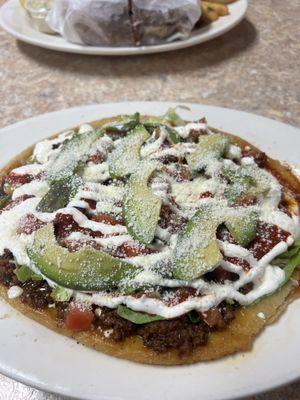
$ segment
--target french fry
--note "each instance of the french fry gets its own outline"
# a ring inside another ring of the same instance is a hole
[[[211,2],[203,1],[203,3],[207,8],[212,10],[216,12],[218,15],[219,16],[224,16],[229,14],[228,8],[227,6],[223,4],[219,4],[215,2]]]
[[[201,16],[201,20],[206,24],[210,23],[218,19],[219,17],[218,13],[211,8],[207,3],[203,2],[201,4],[202,15]]]

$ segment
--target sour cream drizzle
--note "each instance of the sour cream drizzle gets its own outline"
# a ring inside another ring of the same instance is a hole
[[[248,249],[223,241],[218,241],[220,248],[227,257],[237,257],[247,261],[252,267],[247,271],[240,266],[225,260],[220,261],[219,266],[238,275],[238,280],[221,284],[206,281],[201,278],[190,282],[163,278],[152,268],[159,262],[172,262],[172,250],[176,243],[177,235],[171,234],[168,229],[157,228],[155,241],[153,247],[157,249],[157,253],[127,258],[126,261],[142,268],[134,283],[138,286],[149,284],[172,288],[189,287],[196,289],[201,296],[190,298],[176,305],[170,305],[159,299],[150,298],[144,295],[138,298],[128,295],[113,295],[105,292],[91,293],[73,292],[75,300],[112,308],[124,304],[134,310],[160,315],[166,318],[174,318],[194,309],[205,311],[227,299],[234,300],[243,305],[248,305],[260,298],[275,291],[285,279],[282,268],[270,265],[272,260],[287,249],[299,235],[300,229],[299,218],[295,215],[290,217],[278,209],[282,188],[276,179],[265,170],[261,170],[263,179],[269,183],[269,193],[261,197],[259,205],[256,209],[259,213],[261,221],[268,222],[276,225],[290,233],[287,242],[280,242],[260,260],[256,260]],[[28,214],[32,214],[42,221],[48,223],[53,221],[57,213],[71,215],[79,226],[102,233],[104,237],[92,238],[107,251],[126,243],[135,242],[123,224],[111,225],[107,223],[92,221],[75,207],[87,209],[92,213],[106,212],[121,216],[124,191],[123,184],[103,185],[109,177],[107,161],[100,164],[88,163],[83,172],[84,184],[66,208],[53,213],[41,213],[36,211],[36,206],[49,188],[48,181],[41,179],[16,187],[12,196],[13,201],[23,195],[35,196],[25,200],[11,209],[0,213],[0,256],[6,248],[12,252],[18,264],[28,266],[37,272],[36,267],[31,263],[26,250],[33,243],[34,233],[30,235],[19,233],[18,228],[21,219]],[[242,165],[257,167],[251,157],[242,158],[239,146],[230,145],[226,160],[216,161],[205,171],[210,174],[210,178],[200,176],[192,181],[184,182],[177,182],[164,172],[155,177],[151,183],[151,188],[155,194],[163,199],[163,203],[172,205],[170,196],[174,196],[181,208],[172,206],[174,211],[190,217],[202,201],[208,201],[198,196],[209,191],[217,201],[222,199],[226,186],[218,177],[218,172],[223,165],[239,168],[232,160],[240,160]],[[53,158],[60,151],[59,146],[74,131],[68,131],[55,139],[43,141],[37,144],[33,153],[37,163],[23,166],[14,170],[16,174],[30,174],[34,176],[45,171]],[[163,156],[172,155],[180,158],[194,151],[196,143],[180,143],[164,149],[163,144],[168,136],[166,129],[162,129],[158,138],[153,134],[141,148],[141,156],[151,159],[158,159]],[[106,156],[114,146],[113,140],[105,135],[92,145],[91,154],[100,151]],[[206,124],[201,122],[175,128],[182,138],[187,138],[191,130],[207,130]],[[73,232],[67,237],[71,241],[87,241],[92,237],[79,232]],[[238,290],[250,281],[255,286],[248,294],[243,294]],[[83,125],[78,132],[83,133],[94,129],[89,125]],[[91,210],[87,200],[95,200],[97,209]],[[52,287],[53,282],[47,280]]]

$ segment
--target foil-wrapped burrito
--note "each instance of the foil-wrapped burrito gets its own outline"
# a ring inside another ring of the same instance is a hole
[[[156,44],[188,37],[201,15],[200,0],[54,0],[52,9],[47,18],[47,22],[52,29],[62,35],[66,40],[76,43],[97,46],[130,46],[144,44]]]

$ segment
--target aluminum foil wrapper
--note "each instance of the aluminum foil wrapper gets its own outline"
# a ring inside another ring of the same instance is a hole
[[[68,41],[76,43],[97,46],[118,46],[151,45],[185,38],[189,36],[196,23],[201,18],[200,0],[54,0],[53,8],[47,18],[47,22],[52,29],[60,34]]]
[[[68,41],[80,44],[84,44],[96,46],[113,46],[111,45],[125,46],[133,44],[133,38],[131,22],[128,7],[128,0],[55,0],[51,11],[47,18],[48,24],[52,29],[60,34]]]
[[[137,44],[153,45],[167,41],[172,41],[189,37],[195,25],[201,16],[200,0],[132,0],[132,13],[133,27],[135,38]]]

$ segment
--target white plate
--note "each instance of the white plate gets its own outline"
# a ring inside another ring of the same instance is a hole
[[[162,367],[141,365],[107,356],[79,345],[74,341],[51,331],[12,310],[7,304],[0,300],[0,372],[15,379],[37,388],[82,399],[101,400],[180,400],[218,400],[233,399],[272,388],[300,377],[300,347],[299,343],[300,327],[300,301],[294,302],[275,325],[266,328],[256,341],[253,350],[247,353],[231,356],[221,360],[180,367]],[[96,105],[71,109],[44,115],[15,124],[0,131],[0,156],[1,164],[5,164],[12,157],[31,144],[54,133],[70,128],[84,122],[118,114],[139,112],[157,115],[164,113],[172,103],[143,102]],[[273,156],[295,163],[299,161],[300,131],[293,127],[261,117],[233,110],[193,104],[188,104],[190,111],[179,110],[183,117],[191,120],[206,116],[211,125],[235,133],[259,146]]]
[[[239,0],[235,3],[229,5],[230,15],[222,17],[208,26],[194,31],[191,37],[185,40],[153,46],[127,47],[97,47],[76,45],[66,41],[62,37],[38,32],[33,28],[19,4],[19,0],[8,0],[0,10],[0,26],[16,38],[22,41],[38,46],[59,51],[83,54],[102,55],[132,55],[161,52],[169,51],[183,48],[191,46],[207,41],[220,35],[226,32],[235,26],[244,18],[248,4],[248,0]]]

